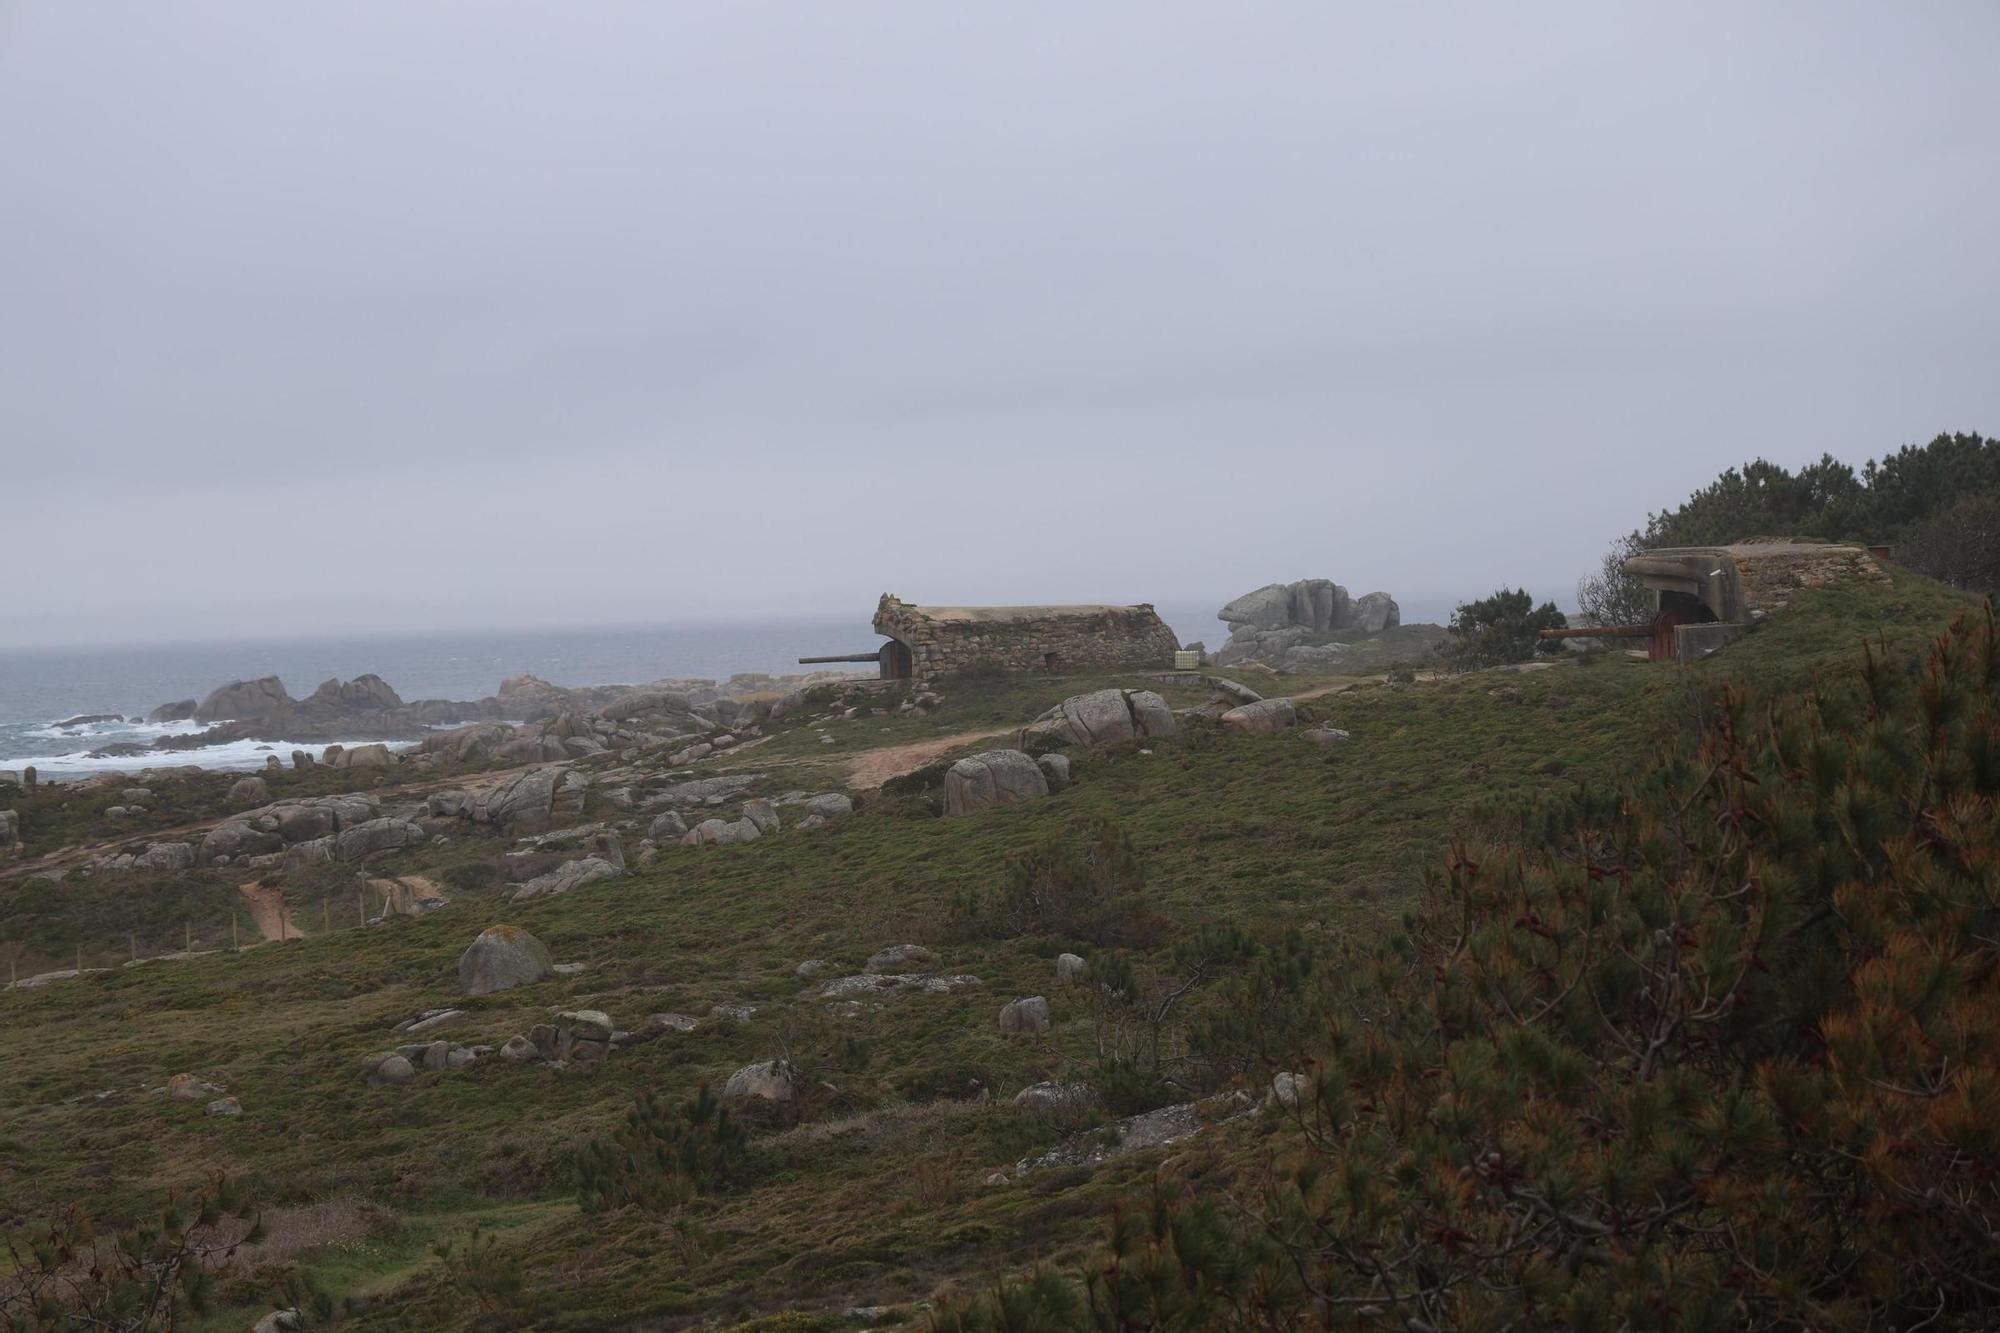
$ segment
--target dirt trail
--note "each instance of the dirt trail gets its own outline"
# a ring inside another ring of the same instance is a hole
[[[370,902],[379,902],[381,911],[386,915],[418,916],[424,912],[423,903],[443,898],[443,894],[431,880],[422,876],[408,875],[391,878],[373,878],[366,881],[374,896]]]
[[[846,761],[847,784],[858,790],[875,790],[892,778],[907,774],[932,762],[948,752],[976,741],[1012,735],[1020,731],[1020,724],[961,732],[940,737],[870,750],[856,755]],[[1293,693],[1289,697],[1296,699],[1312,698],[1343,692],[1362,685],[1387,682],[1387,674],[1346,679]]]
[[[1344,692],[1365,684],[1386,683],[1390,678],[1386,674],[1340,681],[1296,692],[1286,696],[1295,699],[1319,697]]]
[[[847,760],[846,771],[849,785],[858,790],[875,790],[892,778],[906,774],[924,766],[950,751],[976,741],[1013,734],[1020,730],[1019,724],[970,731],[866,751]]]
[[[301,938],[306,934],[295,923],[284,904],[282,889],[278,886],[254,882],[240,885],[238,889],[263,940],[272,941],[290,938]]]

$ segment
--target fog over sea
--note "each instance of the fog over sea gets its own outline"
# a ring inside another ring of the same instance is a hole
[[[149,743],[161,736],[200,730],[191,724],[93,723],[65,729],[53,724],[81,715],[106,714],[141,718],[166,701],[202,697],[224,683],[276,674],[294,697],[303,697],[328,678],[377,673],[405,699],[475,700],[495,693],[502,678],[529,672],[559,685],[636,684],[664,678],[725,678],[737,672],[791,674],[820,669],[798,666],[799,656],[872,651],[881,641],[862,616],[733,621],[633,627],[500,630],[422,634],[361,634],[319,638],[0,649],[0,769],[33,766],[48,776],[186,764],[235,769],[262,768],[268,753],[290,754],[287,742],[247,742],[144,756],[90,759],[89,751],[121,742]],[[1200,638],[1214,648],[1227,634],[1211,608],[1159,608],[1182,642]],[[331,742],[301,744],[315,752]],[[348,744],[380,738],[357,735]]]

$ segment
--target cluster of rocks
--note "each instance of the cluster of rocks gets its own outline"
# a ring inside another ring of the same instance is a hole
[[[627,868],[622,846],[616,832],[599,827],[583,835],[584,855],[565,862],[553,869],[524,881],[511,896],[510,902],[525,902],[539,897],[554,896],[584,885],[624,875]]]
[[[1334,635],[1374,635],[1400,625],[1400,609],[1387,592],[1374,592],[1355,598],[1344,588],[1328,579],[1306,579],[1287,584],[1272,583],[1232,600],[1218,612],[1218,618],[1232,626],[1230,636],[1213,657],[1217,665],[1260,663],[1281,670],[1310,670],[1336,667],[1351,653],[1347,644],[1334,641]]]
[[[1023,731],[1022,743],[1024,747],[1038,741],[1083,746],[1102,745],[1141,738],[1173,736],[1179,730],[1173,713],[1163,696],[1153,691],[1110,688],[1070,697],[1041,715]]]
[[[359,861],[381,852],[422,845],[443,834],[443,828],[426,825],[424,805],[415,802],[385,809],[375,797],[362,792],[281,800],[232,815],[207,831],[197,842],[162,840],[94,859],[78,870],[82,877],[101,872],[180,871],[199,866],[296,867],[322,863]],[[145,788],[126,788],[120,793],[125,803],[107,808],[106,814],[128,815],[147,811],[152,793]],[[231,795],[252,795],[242,782],[236,783]]]
[[[1238,734],[1266,734],[1294,730],[1300,723],[1295,703],[1290,698],[1272,698],[1233,708],[1221,714],[1217,722],[1224,730]],[[1350,732],[1326,724],[1304,729],[1298,734],[1307,742],[1323,748],[1343,744],[1350,740]]]
[[[364,1056],[361,1062],[362,1075],[369,1083],[399,1086],[412,1082],[420,1071],[456,1071],[466,1068],[493,1051],[492,1047],[483,1045],[467,1047],[441,1039],[426,1042],[410,1043]]]
[[[1200,1133],[1207,1124],[1243,1114],[1248,1109],[1236,1098],[1216,1098],[1207,1103],[1181,1103],[1121,1119],[1104,1128],[1072,1135],[1048,1150],[1022,1158],[1012,1168],[989,1175],[988,1184],[1003,1184],[1041,1169],[1056,1167],[1091,1167],[1146,1149],[1171,1145]]]
[[[1314,1093],[1313,1080],[1306,1074],[1287,1071],[1275,1075],[1261,1101],[1249,1092],[1241,1090],[1126,1117],[1103,1127],[1073,1134],[1048,1150],[1019,1159],[1011,1169],[995,1172],[986,1180],[989,1185],[1002,1185],[1037,1170],[1053,1167],[1090,1167],[1150,1148],[1168,1146],[1196,1135],[1209,1127],[1261,1112],[1298,1114]],[[1083,1121],[1102,1107],[1096,1091],[1081,1083],[1047,1082],[1024,1088],[1014,1099],[1014,1105],[1054,1120]]]
[[[234,815],[209,830],[194,848],[195,865],[302,866],[334,862],[354,862],[381,852],[422,845],[442,833],[418,822],[425,812],[421,802],[385,809],[375,797],[360,792],[283,800]]]
[[[866,961],[863,973],[833,977],[821,983],[814,992],[822,1000],[846,1008],[849,1014],[860,1012],[857,1007],[862,1000],[883,998],[902,993],[947,994],[960,989],[982,986],[981,978],[967,974],[944,974],[934,970],[938,960],[933,950],[918,944],[901,944],[879,950]],[[802,979],[811,979],[832,968],[832,964],[816,959],[799,964],[797,972]]]
[[[674,766],[689,764],[759,735],[772,702],[728,699],[697,703],[681,692],[662,690],[634,691],[598,711],[566,710],[544,720],[523,724],[487,721],[429,734],[417,748],[413,759],[419,766],[437,762],[466,763],[494,760],[530,763],[582,759],[616,751],[663,752]]]
[[[615,1030],[611,1018],[600,1010],[578,1010],[559,1013],[553,1023],[535,1025],[526,1036],[514,1035],[500,1048],[501,1057],[516,1062],[539,1062],[559,1067],[599,1065],[606,1060],[615,1046],[623,1046],[633,1039],[631,1034]]]
[[[677,812],[669,812],[655,819],[648,832],[656,843],[667,836],[673,836],[676,820],[683,830],[677,840],[686,845],[728,845],[749,842],[780,831],[784,826],[778,803],[770,799],[753,799],[743,803],[740,814],[733,821],[711,816],[688,829]],[[816,828],[852,813],[854,807],[851,798],[841,793],[824,793],[803,798],[805,813],[792,827],[801,830]]]
[[[1012,1100],[1015,1106],[1047,1119],[1059,1121],[1077,1121],[1102,1107],[1102,1099],[1095,1089],[1084,1083],[1057,1081],[1045,1081],[1024,1087]]]

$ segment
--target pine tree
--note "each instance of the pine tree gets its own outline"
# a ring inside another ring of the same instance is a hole
[[[610,1138],[593,1138],[578,1152],[579,1199],[585,1211],[602,1211],[631,1205],[653,1211],[670,1211],[697,1195],[722,1191],[738,1182],[745,1166],[749,1138],[704,1082],[690,1100],[674,1108],[652,1090],[641,1091],[621,1127]]]

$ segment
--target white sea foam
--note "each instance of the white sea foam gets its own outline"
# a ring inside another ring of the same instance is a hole
[[[346,748],[375,743],[367,739],[301,742],[244,740],[180,750],[149,750],[133,755],[92,757],[87,750],[41,756],[28,756],[6,759],[5,767],[16,770],[32,766],[44,777],[78,776],[113,771],[134,772],[149,768],[172,768],[192,765],[211,770],[253,770],[265,767],[266,759],[275,752],[289,767],[291,751],[298,748],[318,758],[330,744],[338,744]],[[388,742],[392,750],[405,748],[408,743]]]
[[[63,727],[57,719],[41,726],[26,729],[20,734],[40,739],[83,741],[109,737],[140,742],[149,741],[167,735],[187,733],[201,728],[190,722],[156,723],[137,721],[103,721]]]

